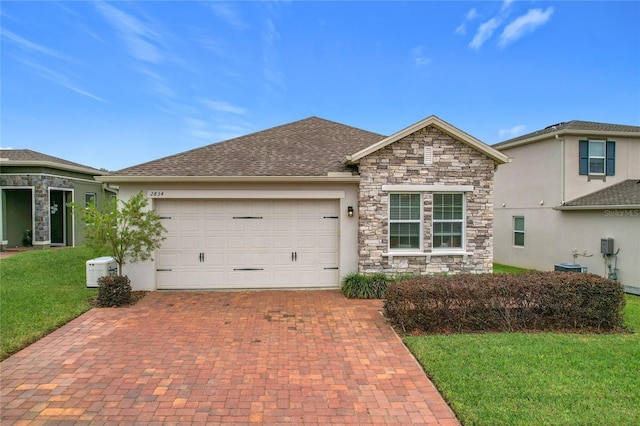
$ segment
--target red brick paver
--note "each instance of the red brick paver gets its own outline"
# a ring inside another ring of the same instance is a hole
[[[347,300],[337,291],[257,291],[250,292],[152,292],[133,307],[117,309],[93,309],[0,364],[1,382],[0,406],[2,425],[32,423],[63,424],[143,423],[318,424],[409,424],[458,425],[456,418],[409,352],[380,315],[381,301]]]

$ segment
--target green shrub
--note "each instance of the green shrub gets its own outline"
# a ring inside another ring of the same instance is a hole
[[[106,276],[98,278],[98,290],[97,305],[100,307],[113,307],[122,306],[130,304],[132,292],[130,281],[127,276]]]
[[[521,274],[463,274],[451,276],[421,277],[389,283],[385,296],[384,312],[391,323],[405,332],[419,331],[426,332],[515,331],[570,330],[594,331],[623,329],[624,292],[620,283],[591,274],[556,272],[530,272]]]
[[[384,273],[378,273],[371,275],[365,275],[357,273],[352,273],[344,276],[342,283],[342,291],[347,298],[371,299],[383,297],[386,290],[389,279]]]

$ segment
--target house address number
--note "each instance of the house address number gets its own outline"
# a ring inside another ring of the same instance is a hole
[[[164,191],[153,190],[149,190],[151,191],[148,191],[147,196],[150,198],[158,197],[162,197],[165,195]]]

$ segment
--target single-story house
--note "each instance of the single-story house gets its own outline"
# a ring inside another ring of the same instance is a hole
[[[290,288],[336,288],[343,276],[351,272],[419,273],[491,272],[493,259],[493,179],[496,166],[507,161],[507,156],[435,116],[430,116],[388,137],[316,117],[309,118],[131,167],[97,178],[100,182],[119,186],[119,198],[126,199],[142,191],[161,218],[168,236],[152,261],[124,267],[135,289]]]
[[[0,154],[0,239],[2,249],[29,246],[36,248],[47,248],[51,246],[73,246],[81,244],[83,239],[83,226],[68,204],[72,202],[79,203],[97,202],[101,207],[104,197],[117,197],[116,191],[103,189],[103,185],[93,177],[107,174],[107,172],[27,149],[1,149]]]
[[[495,177],[495,262],[541,270],[572,269],[593,273],[620,281],[628,292],[640,294],[640,126],[574,120],[561,122],[492,146],[509,157],[509,163],[499,167]]]

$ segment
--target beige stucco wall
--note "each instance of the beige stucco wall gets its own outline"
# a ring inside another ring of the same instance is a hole
[[[358,268],[357,252],[358,214],[357,204],[358,198],[358,183],[290,183],[170,183],[138,184],[119,184],[119,197],[124,201],[142,190],[145,195],[149,191],[171,191],[173,197],[177,191],[184,191],[186,199],[193,196],[193,191],[202,191],[203,195],[212,194],[216,197],[221,197],[219,192],[214,193],[213,191],[228,191],[237,193],[241,191],[245,199],[262,197],[264,191],[278,191],[284,194],[288,191],[304,191],[306,197],[312,197],[314,192],[328,192],[343,193],[345,197],[337,198],[340,204],[339,259],[340,277],[352,272],[357,272]],[[134,290],[156,290],[156,282],[155,261],[150,261],[141,263],[125,265],[123,273],[129,276]],[[354,206],[354,217],[347,217],[347,206]],[[149,207],[153,209],[154,201],[151,197]],[[295,198],[294,194],[289,198]]]
[[[565,136],[566,162],[565,185],[566,190],[565,201],[570,201],[622,181],[629,179],[640,178],[640,141],[637,139],[632,139],[621,137],[615,137],[605,138],[601,137],[573,136]],[[590,180],[587,176],[579,175],[579,140],[589,140],[610,140],[616,142],[616,170],[614,176],[606,176],[606,180],[592,179]]]
[[[625,285],[640,290],[640,211],[631,209],[627,210],[561,211],[553,210],[564,201],[569,201],[622,181],[640,177],[640,145],[638,141],[618,137],[608,139],[616,141],[616,176],[606,176],[606,181],[588,178],[579,174],[578,141],[589,137],[567,136],[563,139],[551,139],[502,151],[512,159],[510,163],[499,166],[495,176],[495,207],[494,262],[504,264],[542,270],[553,270],[555,264],[565,262],[572,263],[574,249],[579,255],[575,262],[587,267],[589,272],[605,276],[604,260],[600,254],[600,238],[614,237],[616,249],[621,248],[618,260],[619,280]],[[523,216],[525,220],[525,247],[513,246],[513,216]]]

